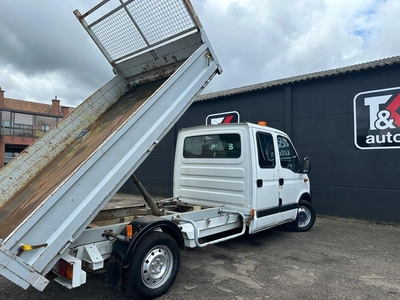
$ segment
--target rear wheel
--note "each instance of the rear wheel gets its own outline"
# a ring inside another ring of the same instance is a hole
[[[316,216],[315,210],[314,209],[310,202],[309,202],[305,200],[300,200],[296,220],[288,224],[289,229],[299,232],[304,232],[310,230],[313,226],[315,222]]]
[[[160,232],[149,232],[139,243],[131,258],[129,266],[125,271],[124,276],[124,287],[129,293],[143,299],[152,299],[165,294],[172,285],[178,273],[180,262],[180,251],[178,246],[174,239],[168,234]]]

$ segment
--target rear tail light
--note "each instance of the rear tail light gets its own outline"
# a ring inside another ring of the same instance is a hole
[[[59,267],[58,274],[70,280],[72,280],[73,276],[73,265],[72,265],[66,261],[62,259],[60,259],[58,263]]]

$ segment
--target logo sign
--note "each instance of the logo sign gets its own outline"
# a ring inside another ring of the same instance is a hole
[[[354,99],[354,135],[356,147],[360,149],[377,149],[400,148],[400,87],[359,93]]]
[[[238,112],[236,111],[229,111],[231,112],[226,112],[208,115],[206,119],[206,125],[226,124],[231,123],[239,123],[240,121],[240,116]]]

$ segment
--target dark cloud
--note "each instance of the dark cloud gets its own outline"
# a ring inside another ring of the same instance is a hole
[[[223,75],[215,77],[204,92],[210,92],[353,64],[390,56],[397,55],[400,44],[395,28],[399,28],[400,1],[394,0],[381,1],[377,0],[323,0],[316,2],[312,0],[293,1],[289,0],[274,1],[256,0],[191,0],[224,69]],[[73,14],[77,8],[83,13],[101,1],[99,0],[67,0],[3,0],[0,11],[0,86],[6,90],[6,97],[35,101],[48,102],[57,94],[64,104],[76,106],[113,76],[110,66]]]

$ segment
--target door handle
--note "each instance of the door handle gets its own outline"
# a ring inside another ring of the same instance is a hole
[[[284,179],[283,178],[279,178],[279,185],[282,186],[284,185]]]
[[[257,181],[257,187],[262,187],[263,185],[263,180],[261,179],[257,179],[256,183]]]

